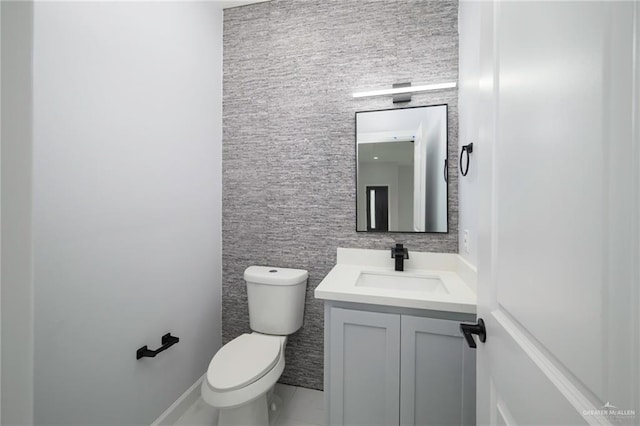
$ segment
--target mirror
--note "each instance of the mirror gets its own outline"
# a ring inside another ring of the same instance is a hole
[[[356,112],[356,157],[357,165],[356,230],[380,232],[417,232],[448,233],[447,196],[447,104],[430,106],[360,112]]]

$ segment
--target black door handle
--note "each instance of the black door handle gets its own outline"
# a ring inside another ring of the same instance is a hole
[[[139,348],[136,353],[136,359],[140,359],[144,357],[153,357],[179,342],[179,337],[171,336],[170,332],[162,336],[162,346],[155,350],[151,350],[146,346]]]
[[[463,334],[470,348],[476,348],[476,344],[474,339],[472,335],[476,333],[479,337],[479,340],[484,343],[486,340],[486,331],[483,319],[479,318],[476,324],[468,324],[460,323],[460,330]]]

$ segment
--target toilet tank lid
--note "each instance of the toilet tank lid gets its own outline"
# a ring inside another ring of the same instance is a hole
[[[295,285],[305,282],[308,277],[308,273],[306,270],[275,267],[263,266],[250,266],[245,270],[244,275],[245,281],[254,283],[272,285]]]

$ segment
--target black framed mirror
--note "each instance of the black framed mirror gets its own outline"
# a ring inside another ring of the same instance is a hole
[[[448,233],[448,227],[448,104],[356,112],[356,231],[364,232]]]

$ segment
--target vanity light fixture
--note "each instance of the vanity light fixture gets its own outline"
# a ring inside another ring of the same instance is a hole
[[[446,82],[444,83],[431,84],[415,86],[411,86],[411,83],[404,83],[394,84],[392,88],[353,93],[354,98],[368,97],[388,95],[409,94],[420,92],[455,88],[457,84],[456,82]],[[405,102],[410,101],[410,96],[407,98],[403,96],[401,102]],[[397,102],[394,98],[394,102]]]

